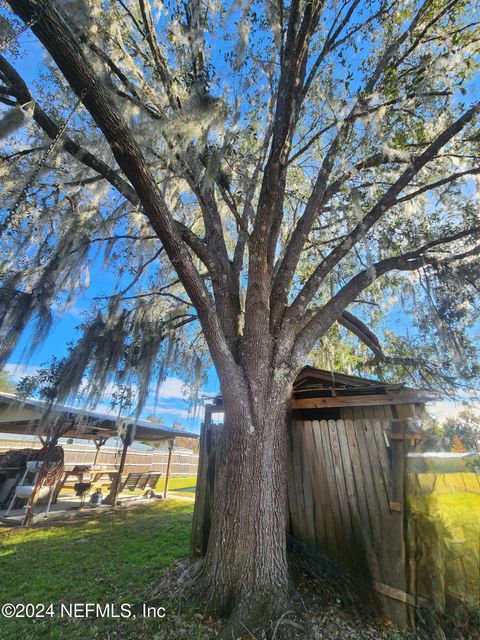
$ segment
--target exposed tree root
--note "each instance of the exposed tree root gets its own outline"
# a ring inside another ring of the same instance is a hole
[[[158,640],[191,640],[216,638],[220,640],[443,640],[447,637],[457,640],[480,640],[480,633],[470,624],[465,630],[456,625],[445,635],[438,629],[431,626],[420,629],[416,633],[402,632],[376,614],[363,588],[341,575],[313,575],[301,565],[294,566],[292,572],[292,590],[288,597],[271,598],[253,597],[246,599],[234,608],[228,617],[220,617],[200,596],[202,560],[186,560],[175,564],[152,594],[152,602],[166,606],[168,619],[168,629],[162,630]]]
[[[292,613],[290,600],[285,596],[278,598],[271,594],[267,596],[259,594],[253,594],[236,605],[218,636],[220,640],[230,640],[240,638],[271,640],[284,640],[297,637],[291,633],[285,634],[285,630],[292,631],[287,625],[292,622],[288,617]],[[298,624],[294,623],[296,627],[301,628]]]

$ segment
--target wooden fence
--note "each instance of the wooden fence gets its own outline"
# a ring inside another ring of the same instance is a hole
[[[436,457],[410,458],[407,467],[407,499],[408,503],[407,544],[416,560],[415,567],[415,578],[417,599],[428,602],[430,609],[439,614],[449,616],[465,623],[473,614],[478,622],[480,610],[480,454],[470,457],[453,459]]]
[[[163,447],[151,450],[130,449],[127,454],[124,475],[133,472],[159,472],[166,473],[168,458],[168,449]],[[178,449],[173,450],[170,472],[170,476],[193,476],[197,475],[198,459],[198,454],[186,449]],[[65,455],[65,464],[67,469],[71,469],[74,465],[91,464],[95,461],[96,450],[94,446],[85,444],[62,444]],[[103,446],[100,451],[96,462],[112,470],[118,467],[122,449],[108,446]],[[7,439],[0,439],[0,453],[10,450],[28,448],[41,448],[39,440]]]

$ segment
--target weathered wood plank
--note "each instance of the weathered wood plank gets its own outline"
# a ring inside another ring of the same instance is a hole
[[[353,535],[353,544],[354,554],[353,554],[355,565],[360,572],[369,574],[369,562],[368,557],[372,552],[372,548],[371,541],[369,537],[365,541],[362,525],[362,520],[359,507],[359,503],[356,488],[352,460],[348,443],[345,422],[344,420],[337,420],[337,427],[339,446],[342,459],[347,498]],[[365,549],[368,543],[369,548]]]
[[[355,420],[354,425],[354,431],[358,447],[359,456],[366,495],[368,512],[370,519],[371,526],[376,546],[381,542],[383,531],[383,515],[381,507],[378,501],[377,494],[375,489],[374,474],[370,461],[368,446],[365,433],[365,420]]]
[[[312,421],[312,431],[315,445],[316,463],[314,477],[315,475],[315,486],[319,488],[316,497],[316,513],[321,514],[323,525],[322,530],[320,524],[316,525],[317,541],[318,549],[335,555],[336,545],[336,534],[333,514],[330,502],[330,498],[326,474],[325,459],[323,441],[321,431],[321,425],[319,421]],[[324,533],[323,537],[320,537],[323,531]]]
[[[430,395],[423,397],[417,394],[405,393],[391,393],[374,395],[350,396],[337,396],[313,398],[292,398],[291,403],[291,407],[295,409],[304,409],[334,407],[360,407],[380,405],[384,406],[388,405],[393,406],[425,402],[434,398]]]
[[[382,520],[383,534],[382,538],[377,541],[377,554],[379,561],[381,576],[381,582],[397,590],[406,591],[406,572],[403,525],[403,513],[388,509],[387,496],[392,494],[384,489],[380,491],[380,483],[376,478],[382,478],[383,473],[379,457],[382,453],[376,447],[376,456],[373,451],[374,443],[369,450],[370,462],[373,476],[376,480],[375,485],[379,505],[379,514]],[[402,628],[406,625],[408,607],[403,603],[384,595],[381,598],[383,609],[389,618]],[[366,442],[374,441],[374,435],[367,424],[365,431]]]
[[[314,435],[314,423],[310,422],[304,423],[303,432],[305,450],[310,453],[310,477],[312,496],[312,506],[315,541],[315,547],[319,550],[326,551],[326,528],[324,516],[324,495],[325,488],[320,481],[320,477],[323,473],[323,469],[319,467],[320,461],[317,455],[316,441]]]
[[[375,419],[373,425],[373,434],[375,439],[379,460],[381,467],[384,485],[387,495],[387,500],[389,503],[391,499],[390,492],[390,461],[388,456],[387,441],[384,434],[390,430],[390,423],[384,419],[385,420]]]
[[[353,530],[348,502],[348,498],[343,464],[338,435],[338,431],[337,422],[333,420],[328,420],[328,431],[330,439],[330,445],[332,454],[332,458],[336,483],[336,489],[340,507],[340,511],[343,531],[348,549],[353,553],[353,545],[354,539],[353,534]]]
[[[391,488],[390,493],[392,502],[396,502],[403,505],[404,499],[404,478],[405,456],[405,440],[391,438]],[[398,419],[394,419],[391,424],[391,430],[392,436],[399,434],[405,434],[406,429],[404,422]]]
[[[335,534],[335,546],[336,554],[340,559],[344,555],[345,543],[345,533],[343,527],[340,507],[336,485],[334,467],[328,431],[328,422],[323,419],[320,423],[320,431],[324,459],[325,477],[327,487]]]
[[[372,420],[376,417],[375,414],[375,406],[363,406],[362,408],[363,418],[366,419]]]
[[[374,482],[379,503],[379,508],[381,512],[386,512],[389,508],[390,496],[387,488],[388,478],[386,484],[384,472],[380,458],[383,456],[384,442],[382,447],[378,445],[378,441],[375,435],[375,431],[382,429],[381,421],[375,420],[365,420],[364,425],[364,429],[369,455],[370,462],[373,474]]]
[[[375,550],[375,540],[376,536],[373,530],[367,503],[368,500],[363,477],[363,472],[360,458],[360,454],[355,433],[355,428],[353,420],[345,420],[344,425],[355,484],[358,511],[360,515],[361,523],[361,529],[363,548],[367,561],[370,574],[374,577],[378,578],[381,576],[377,557]]]
[[[352,407],[353,417],[354,421],[359,420],[363,420],[364,418],[364,408],[363,406],[355,407],[356,406]]]
[[[373,407],[373,417],[377,419],[384,420],[386,419],[386,412],[385,407],[384,405],[381,405]]]
[[[302,429],[298,431],[302,441],[303,460],[302,477],[302,484],[305,513],[305,541],[314,549],[316,545],[314,503],[312,488],[312,478],[313,468],[312,459],[314,456],[313,438],[311,436],[312,425],[310,421],[305,421]]]

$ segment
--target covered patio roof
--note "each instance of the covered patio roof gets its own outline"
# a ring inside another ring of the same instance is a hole
[[[87,409],[57,404],[52,406],[48,402],[29,398],[25,400],[19,399],[16,395],[0,392],[0,433],[43,435],[48,435],[52,422],[61,427],[59,435],[62,437],[98,440],[107,439],[119,435],[117,429],[120,422],[125,427],[135,427],[134,440],[147,443],[152,443],[171,439],[176,436],[198,438],[199,434],[174,428],[144,420],[136,420],[132,417],[120,416],[94,411]]]

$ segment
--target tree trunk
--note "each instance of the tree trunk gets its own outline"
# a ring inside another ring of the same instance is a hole
[[[273,373],[262,389],[254,388],[254,393],[248,391],[249,385],[245,389],[229,384],[227,389],[222,388],[225,408],[224,426],[217,453],[218,459],[212,523],[206,556],[199,579],[200,587],[207,596],[210,605],[221,615],[229,615],[228,638],[234,629],[246,634],[245,627],[251,632],[277,615],[279,609],[284,613],[288,587],[288,577],[286,547],[286,492],[287,438],[286,417],[290,385],[276,382]]]

